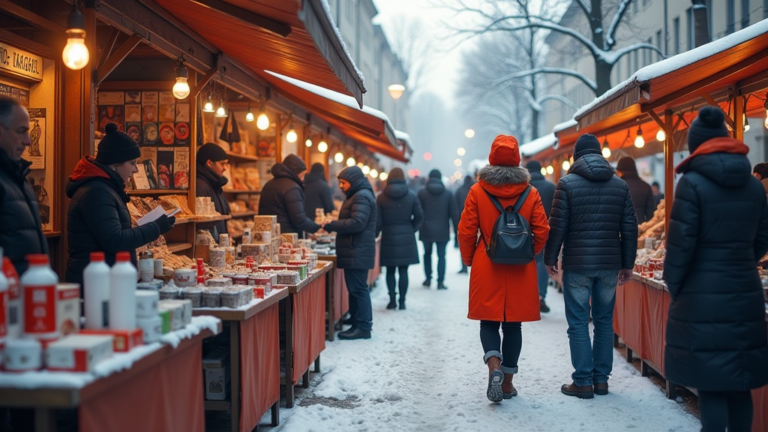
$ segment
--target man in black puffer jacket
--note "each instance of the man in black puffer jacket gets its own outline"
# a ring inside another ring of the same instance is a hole
[[[444,282],[446,267],[446,246],[450,239],[450,230],[452,226],[455,234],[457,230],[459,216],[456,204],[451,192],[446,189],[442,181],[442,174],[434,168],[429,174],[429,179],[425,187],[419,191],[418,195],[424,214],[424,223],[420,230],[420,238],[424,246],[424,266],[426,278],[422,285],[428,288],[431,284],[432,272],[432,253],[433,245],[436,246],[438,259],[437,274],[438,289],[447,289]]]
[[[196,192],[196,197],[210,197],[217,212],[223,215],[230,215],[230,210],[229,203],[223,191],[223,186],[227,184],[228,180],[223,174],[228,166],[228,155],[221,147],[213,143],[206,143],[197,151]],[[219,239],[219,234],[228,233],[226,221],[199,223],[197,228],[208,230],[217,242]]]
[[[650,185],[644,181],[639,176],[634,159],[627,157],[623,157],[618,161],[616,171],[618,176],[628,184],[633,203],[638,223],[639,225],[653,218],[653,214],[656,208],[656,204],[654,200],[653,191]]]
[[[461,213],[463,212],[466,200],[470,189],[475,183],[474,179],[470,175],[465,176],[463,185],[459,187],[456,191],[455,196],[457,208],[459,224],[461,219]],[[468,269],[466,265],[462,262],[462,268],[459,272],[460,274],[464,274],[468,273]],[[455,236],[454,241],[454,247],[457,248],[459,247],[458,242],[458,236]]]
[[[374,267],[375,257],[376,217],[377,213],[376,202],[372,187],[360,168],[354,165],[341,171],[338,176],[340,187],[345,193],[347,197],[340,211],[338,220],[324,225],[325,230],[337,233],[336,241],[337,263],[338,267],[344,270],[345,280],[350,298],[350,314],[355,323],[349,330],[339,333],[339,339],[367,339],[371,338],[372,320],[372,306],[367,281],[369,270]]]
[[[541,165],[538,161],[532,160],[525,165],[531,176],[531,184],[539,192],[546,215],[549,218],[556,188],[554,184],[546,180],[544,176],[541,172]],[[544,261],[544,251],[536,256],[536,261],[540,302],[540,311],[544,313],[551,312],[545,300],[547,293],[549,278]]]
[[[602,155],[600,143],[593,135],[585,134],[578,139],[574,149],[574,163],[568,174],[560,180],[556,190],[550,218],[550,235],[546,245],[544,258],[548,273],[557,276],[559,250],[564,243],[562,264],[565,304],[572,364],[574,368],[573,383],[561,387],[564,394],[581,398],[592,398],[594,394],[604,395],[608,393],[608,377],[612,369],[613,351],[613,330],[612,326],[616,285],[626,283],[631,276],[636,254],[638,229],[628,185],[616,176],[612,168]],[[590,298],[595,331],[594,344],[589,343]]]
[[[25,272],[28,265],[25,257],[30,254],[48,254],[47,242],[42,231],[37,198],[26,178],[30,170],[31,162],[22,159],[22,154],[31,143],[29,133],[29,115],[24,107],[16,100],[0,96],[0,247],[4,248],[4,253],[11,261],[20,276]]]
[[[325,214],[332,213],[334,206],[331,190],[325,176],[325,169],[323,165],[319,163],[312,164],[311,172],[304,178],[305,190],[305,210],[310,218],[314,218],[316,209],[321,208]]]
[[[668,381],[697,389],[703,431],[751,431],[753,406],[750,391],[768,384],[768,353],[763,292],[757,264],[768,250],[768,210],[765,191],[759,180],[752,177],[747,153],[749,149],[743,142],[729,137],[722,110],[717,107],[704,107],[691,125],[688,134],[688,145],[691,155],[677,167],[676,172],[683,174],[676,188],[669,227],[664,275],[672,301],[670,305],[666,330],[665,374]]]
[[[259,203],[259,215],[276,215],[282,233],[297,233],[301,236],[303,232],[314,233],[322,227],[310,219],[305,211],[303,180],[306,169],[304,162],[296,155],[290,154],[280,163],[273,165],[271,171],[274,178],[268,181],[263,187]]]

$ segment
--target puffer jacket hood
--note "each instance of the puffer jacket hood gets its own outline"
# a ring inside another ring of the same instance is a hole
[[[467,175],[468,176],[465,176],[463,185],[466,186],[472,186],[475,182],[471,176]]]
[[[116,190],[126,204],[130,199],[124,190],[125,186],[124,180],[119,177],[116,172],[107,166],[100,163],[90,156],[87,156],[79,161],[68,181],[65,189],[67,197],[71,199],[80,187],[89,182],[98,179],[104,181]]]
[[[427,182],[425,188],[429,193],[435,195],[439,195],[445,192],[446,188],[441,179],[437,178],[430,178]]]
[[[752,178],[750,162],[746,156],[749,150],[747,146],[740,141],[729,137],[718,137],[702,143],[693,154],[683,161],[676,169],[678,173],[697,172],[717,184],[727,187],[743,186]]]
[[[388,179],[386,187],[384,189],[383,193],[387,196],[394,199],[398,199],[404,197],[409,191],[404,179]]]
[[[493,166],[489,165],[481,169],[478,173],[478,181],[485,190],[497,197],[510,198],[520,195],[527,187],[531,178],[530,174],[527,169],[517,166]]]
[[[313,182],[327,182],[325,175],[324,167],[320,164],[314,164],[311,169],[310,173],[306,174],[304,182],[306,186],[307,185]]]
[[[592,154],[587,154],[575,161],[568,173],[580,175],[580,176],[592,181],[604,182],[610,180],[615,174],[614,170],[604,157],[602,155]]]
[[[274,178],[287,178],[292,180],[303,187],[303,183],[296,173],[295,173],[285,165],[281,163],[274,164],[271,169],[271,172]]]

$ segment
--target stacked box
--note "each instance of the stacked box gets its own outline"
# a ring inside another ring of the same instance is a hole
[[[288,264],[287,270],[292,271],[297,271],[299,274],[300,280],[303,280],[307,278],[308,274],[308,270],[306,265],[292,265]]]
[[[191,323],[193,312],[192,310],[194,305],[191,300],[186,299],[181,300],[170,300],[164,301],[164,304],[181,307],[181,322],[183,328]]]
[[[285,271],[277,271],[277,279],[278,285],[298,285],[301,281],[299,272],[297,271],[283,270]]]
[[[253,232],[263,232],[267,231],[271,233],[275,233],[277,222],[277,216],[271,215],[255,215],[253,221],[254,221]]]
[[[271,243],[273,238],[272,232],[270,231],[256,231],[252,232],[252,242],[260,242]]]
[[[256,263],[261,264],[271,260],[271,244],[264,242],[259,242],[246,245],[242,245],[242,255],[245,257],[252,257]]]
[[[226,400],[228,392],[227,390],[230,383],[227,363],[228,350],[224,347],[218,347],[203,358],[203,365],[205,377],[205,400]]]
[[[113,354],[113,340],[112,336],[106,335],[70,335],[48,345],[46,352],[46,360],[47,368],[52,371],[91,372],[96,364],[109,357]]]
[[[84,329],[80,331],[79,335],[105,335],[113,337],[113,352],[128,352],[138,346],[143,344],[143,330],[139,328],[131,330],[92,329]]]
[[[298,234],[294,233],[285,233],[280,235],[280,239],[283,244],[288,243],[292,246],[290,247],[296,247],[298,243]]]

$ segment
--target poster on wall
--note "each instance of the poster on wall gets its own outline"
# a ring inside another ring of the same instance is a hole
[[[157,172],[156,168],[157,164],[157,147],[141,147],[141,156],[138,163],[143,167],[143,172],[146,177],[149,189],[158,189]],[[137,184],[137,190],[139,187]]]
[[[4,84],[0,84],[0,96],[8,97],[19,101],[21,105],[28,109],[29,106],[29,91],[26,89],[19,88]]]
[[[27,150],[27,158],[32,164],[30,169],[45,169],[46,139],[46,108],[30,108],[28,110],[30,117],[30,130],[29,134],[31,143]]]
[[[174,172],[175,152],[171,149],[159,148],[157,154],[158,185],[159,189],[170,189],[174,188]]]
[[[51,220],[52,222],[50,200],[48,192],[45,186],[45,176],[46,174],[44,170],[31,170],[29,175],[27,176],[27,180],[32,187],[37,199],[42,227],[44,231],[52,231]]]
[[[174,186],[178,189],[189,189],[189,149],[181,148],[177,148],[173,151],[175,152],[174,169]]]
[[[104,105],[106,106],[99,105],[99,130],[101,133],[105,133],[106,124],[113,123],[117,124],[118,130],[125,131],[124,105]]]

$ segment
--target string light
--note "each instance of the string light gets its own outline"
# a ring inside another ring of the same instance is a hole
[[[370,174],[371,170],[371,169],[368,165],[364,165],[362,168],[362,170],[363,174],[367,175]]]
[[[86,32],[85,29],[85,19],[83,15],[77,7],[77,2],[73,1],[72,8],[67,20],[67,42],[62,52],[62,58],[65,65],[72,70],[79,70],[84,68],[89,62],[89,51],[85,43]]]
[[[255,117],[252,111],[251,106],[251,102],[249,99],[248,112],[246,115],[246,121],[249,122],[253,122],[255,119]]]
[[[257,128],[263,131],[268,129],[270,125],[270,121],[266,113],[266,106],[263,98],[260,102],[260,106],[259,111],[260,113],[257,120]]]
[[[549,165],[546,169],[548,175],[550,175],[554,174],[554,169],[552,165]]]
[[[547,171],[546,168],[542,167],[540,171],[543,176],[546,176],[547,175]]]
[[[459,158],[455,159],[454,164],[456,167],[460,167],[462,164],[462,163],[461,159],[457,159]]]
[[[344,157],[342,153],[341,152],[337,152],[334,156],[334,161],[337,163],[341,163],[344,161]]]
[[[602,154],[606,159],[610,158],[612,153],[609,144],[607,140],[607,137],[604,137],[604,142],[602,146]]]
[[[286,140],[290,143],[294,143],[298,140],[298,136],[297,133],[294,128],[293,122],[291,122],[288,133],[286,135]]]
[[[664,130],[660,128],[656,135],[656,139],[657,141],[662,142],[666,140],[666,134]]]
[[[370,176],[375,179],[379,177],[379,172],[375,169],[371,169],[370,172]]]
[[[320,153],[324,153],[327,151],[329,147],[327,143],[324,138],[325,137],[321,137],[321,140],[318,145],[318,150]]]
[[[220,106],[217,108],[215,116],[218,117],[227,117],[227,114],[224,107],[223,100],[224,99],[220,99]]]
[[[457,154],[460,156],[464,156],[466,153],[466,151],[463,147],[459,147],[457,150]]]
[[[312,138],[307,138],[305,142],[305,146],[308,147],[312,147],[313,143],[314,142],[310,139]]]
[[[562,167],[564,171],[568,171],[570,169],[571,165],[569,160],[564,160],[562,164]]]
[[[176,82],[173,87],[172,91],[174,95],[177,99],[184,99],[189,96],[191,91],[188,82],[188,70],[181,61],[177,67],[176,74]]]
[[[384,172],[381,172],[379,175],[379,179],[382,181],[386,181],[388,177],[388,173]]]
[[[643,133],[640,125],[638,128],[636,136],[634,143],[635,147],[639,148],[643,148],[645,144],[645,141],[643,137]]]
[[[355,166],[356,162],[354,158],[355,157],[349,157],[346,162],[346,165],[349,167]]]

